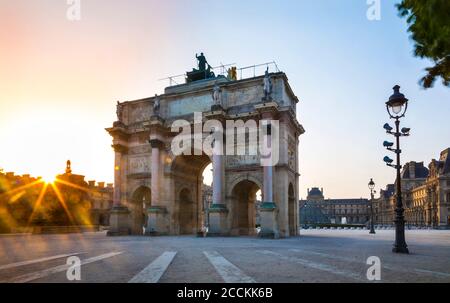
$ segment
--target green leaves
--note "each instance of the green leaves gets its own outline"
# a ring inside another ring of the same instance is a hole
[[[415,44],[415,55],[421,58],[428,58],[434,62],[435,66],[426,69],[427,73],[421,80],[421,85],[425,88],[430,88],[440,76],[442,79],[442,83],[446,86],[450,86],[450,1],[446,0],[404,0],[397,6],[400,17],[405,17],[409,26],[408,29]]]

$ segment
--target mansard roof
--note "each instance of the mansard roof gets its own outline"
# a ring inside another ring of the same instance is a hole
[[[323,196],[323,195],[322,191],[318,188],[317,187],[313,187],[313,189],[312,187],[310,191],[309,189],[308,195],[311,196]]]
[[[395,191],[395,184],[389,184],[387,185],[385,190],[381,190],[381,196],[382,194],[384,198],[389,198],[394,195]]]
[[[402,179],[418,179],[423,178],[423,179],[427,178],[429,174],[429,170],[424,166],[424,162],[416,162],[412,161],[405,164],[402,173]],[[414,172],[414,176],[411,175],[412,170]]]

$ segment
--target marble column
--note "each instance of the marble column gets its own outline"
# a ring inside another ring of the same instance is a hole
[[[127,148],[125,146],[118,144],[113,145],[115,153],[114,178],[114,184],[113,207],[110,213],[110,229],[107,234],[111,236],[127,235],[130,234],[129,210],[126,206],[122,205],[121,199],[122,193],[121,191],[122,187],[122,174],[123,170],[122,165],[123,161],[122,156],[127,152]]]
[[[214,143],[212,159],[213,169],[213,199],[212,204],[208,211],[209,219],[208,236],[220,236],[226,234],[226,218],[228,211],[226,206],[223,201],[224,188],[223,183],[224,166],[223,143],[221,140],[216,140]],[[222,136],[223,139],[223,133]]]
[[[279,236],[277,225],[276,213],[277,209],[276,205],[274,201],[273,188],[274,169],[272,159],[272,127],[270,123],[270,115],[268,120],[262,122],[265,127],[265,133],[263,136],[263,155],[266,155],[263,165],[263,201],[260,208],[261,218],[261,228],[259,236],[265,238],[278,238]]]
[[[263,194],[263,200],[260,206],[261,229],[258,235],[259,237],[268,238],[279,238],[280,236],[278,224],[278,210],[275,201],[273,189],[273,182],[275,171],[272,155],[272,135],[276,133],[272,131],[273,126],[271,122],[277,118],[279,114],[278,105],[276,102],[272,101],[263,100],[262,104],[255,105],[255,109],[260,115],[260,131],[259,140],[264,140],[259,142],[261,157],[261,164],[263,172],[263,186],[262,190]]]
[[[152,139],[149,141],[152,147],[151,152],[151,207],[147,209],[148,219],[145,234],[153,236],[163,235],[168,233],[166,221],[166,215],[167,211],[163,204],[161,200],[161,181],[163,177],[161,172],[162,168],[161,151],[164,145],[162,141],[158,139]]]
[[[159,187],[160,179],[160,142],[156,140],[153,140],[150,142],[152,146],[151,153],[151,201],[152,205],[159,205],[160,199],[160,185]]]
[[[212,200],[213,205],[223,205],[222,195],[223,189],[222,173],[223,169],[223,156],[220,151],[222,150],[222,142],[216,141],[214,144],[213,158],[212,162],[213,166],[213,202]]]
[[[115,151],[115,155],[114,176],[114,187],[113,204],[113,208],[117,208],[122,206],[121,201],[121,174],[122,168],[121,170],[122,162],[122,153],[116,146]]]
[[[267,133],[265,141],[263,145],[264,147],[264,154],[270,156],[266,160],[265,166],[263,168],[263,202],[274,202],[273,195],[273,165],[269,164],[272,162],[271,141],[271,128],[270,123],[267,127]]]

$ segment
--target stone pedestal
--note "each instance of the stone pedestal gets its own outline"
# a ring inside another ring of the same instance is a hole
[[[275,203],[271,202],[263,202],[260,207],[261,225],[261,230],[257,237],[266,238],[277,239],[280,237],[276,222],[276,215],[277,209]]]
[[[208,214],[209,212],[209,227],[208,231],[207,236],[211,237],[218,236],[228,236],[227,225],[227,221],[226,223],[228,211],[225,204],[213,204],[209,209]]]
[[[211,112],[223,112],[224,110],[222,106],[223,105],[216,104],[214,105],[212,105],[211,108]]]
[[[168,225],[166,221],[167,211],[165,207],[158,206],[154,206],[147,209],[148,216],[148,220],[147,225],[145,229],[145,235],[150,236],[158,236],[165,235],[169,234]]]
[[[129,223],[130,218],[129,215],[130,213],[127,207],[121,206],[116,206],[118,207],[113,207],[110,213],[110,228],[108,232],[107,233],[108,236],[116,236],[129,235],[130,233]]]

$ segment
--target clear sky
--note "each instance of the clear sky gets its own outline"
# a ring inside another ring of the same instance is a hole
[[[235,63],[240,67],[275,60],[282,71],[288,75],[291,85],[299,98],[298,118],[307,131],[300,139],[300,197],[306,197],[306,188],[314,186],[323,187],[327,198],[368,197],[368,179],[373,177],[379,188],[394,180],[394,171],[383,164],[384,151],[382,143],[387,137],[382,128],[387,119],[384,103],[391,93],[394,84],[399,84],[411,103],[403,125],[412,127],[412,136],[403,140],[403,160],[429,161],[450,145],[450,90],[437,83],[433,89],[423,91],[417,83],[424,70],[431,63],[412,57],[413,45],[406,30],[406,21],[398,17],[393,1],[381,1],[381,21],[369,21],[365,15],[369,7],[365,0],[299,0],[285,1],[237,0],[217,1],[81,0],[81,21],[71,22],[66,19],[67,0],[0,0],[0,161],[0,166],[6,170],[43,176],[63,172],[66,159],[71,159],[74,172],[85,174],[87,179],[111,182],[113,178],[113,155],[110,136],[104,131],[115,119],[115,102],[161,94],[166,83],[157,80],[166,76],[181,74],[195,66],[195,53],[203,51],[212,65]]]

